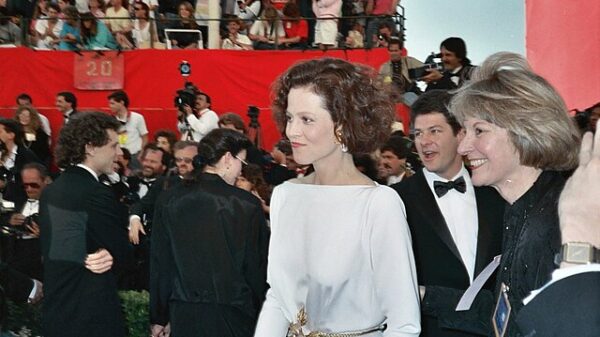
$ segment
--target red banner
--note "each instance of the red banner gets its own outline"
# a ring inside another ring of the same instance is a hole
[[[74,58],[74,87],[80,90],[114,90],[123,89],[124,85],[124,58],[123,54],[115,52],[84,52]]]
[[[185,59],[192,65],[192,74],[188,79],[211,96],[213,109],[219,114],[230,112],[238,113],[247,121],[246,112],[249,105],[257,106],[261,111],[259,121],[262,127],[264,144],[268,150],[280,137],[271,119],[270,104],[270,87],[276,77],[298,60],[323,57],[336,57],[377,67],[389,58],[386,49],[374,49],[369,51],[363,50],[333,51],[238,51],[216,50],[140,50],[124,52],[120,56],[124,58],[124,89],[130,97],[130,109],[144,114],[151,135],[159,128],[176,129],[176,117],[173,100],[176,91],[183,86],[184,80],[179,73],[179,63]],[[54,138],[62,123],[62,115],[54,108],[55,96],[59,91],[72,91],[77,96],[79,110],[108,110],[107,91],[77,89],[74,84],[74,59],[79,56],[73,52],[49,51],[36,51],[24,48],[0,49],[0,113],[5,116],[12,116],[16,95],[25,92],[32,96],[34,106],[50,119]]]

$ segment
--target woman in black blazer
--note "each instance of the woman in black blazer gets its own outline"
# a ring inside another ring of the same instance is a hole
[[[243,134],[227,129],[215,129],[202,139],[198,146],[198,154],[194,160],[194,178],[179,186],[163,193],[158,199],[154,218],[151,255],[150,303],[151,311],[152,336],[160,336],[170,329],[172,337],[215,336],[252,336],[258,315],[266,290],[266,267],[269,232],[259,199],[250,193],[233,186],[242,169],[250,142]]]

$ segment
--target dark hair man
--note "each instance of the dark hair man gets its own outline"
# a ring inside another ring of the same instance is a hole
[[[113,269],[128,263],[131,257],[126,230],[127,222],[126,215],[119,212],[119,204],[111,190],[99,182],[98,175],[113,173],[113,164],[120,153],[117,131],[120,125],[113,117],[97,112],[89,112],[71,120],[60,132],[56,152],[57,165],[65,169],[55,182],[47,187],[40,201],[40,220],[42,251],[44,263],[44,286],[46,301],[42,309],[42,326],[44,336],[51,337],[110,336],[125,337],[125,329],[121,306],[117,292],[116,277]]]
[[[68,123],[71,118],[77,113],[77,99],[75,95],[70,92],[65,91],[63,92],[59,92],[56,97],[56,105],[58,110],[63,114],[64,118],[64,124]]]
[[[423,93],[411,107],[411,121],[416,149],[424,167],[412,176],[393,186],[405,203],[408,223],[411,231],[419,284],[422,296],[422,337],[475,336],[449,329],[434,314],[441,316],[446,312],[453,312],[458,301],[446,292],[448,288],[466,290],[481,271],[501,250],[502,226],[504,202],[492,187],[474,187],[460,155],[457,151],[459,143],[464,136],[464,130],[446,108],[452,96],[445,90],[435,90]],[[485,287],[491,290],[494,286],[493,280],[488,280]]]
[[[380,149],[380,155],[378,167],[379,178],[383,180],[388,185],[396,184],[413,174],[406,168],[407,158],[410,153],[410,140],[400,136],[392,136]]]
[[[14,205],[15,212],[6,214],[8,224],[17,231],[12,244],[5,248],[8,252],[5,251],[6,257],[4,262],[8,263],[12,268],[21,272],[34,279],[42,280],[42,264],[39,237],[38,215],[39,213],[39,199],[49,180],[46,168],[41,164],[33,162],[25,165],[20,173],[23,187],[27,195],[27,199]]]
[[[134,167],[137,167],[137,156],[143,148],[148,142],[148,132],[144,117],[140,114],[129,110],[129,99],[126,93],[121,90],[111,93],[108,97],[110,109],[114,116],[121,125],[118,132],[119,136],[119,142],[121,146],[128,149],[132,155],[132,163]]]
[[[428,83],[427,90],[438,89],[455,89],[461,86],[470,79],[475,66],[471,65],[471,61],[467,57],[467,49],[464,40],[458,37],[450,37],[443,41],[440,46],[440,54],[444,67],[444,72],[442,73],[434,69],[430,70],[429,74],[421,78]]]
[[[186,106],[184,111],[185,115],[184,119],[178,122],[177,126],[182,135],[181,140],[193,141],[198,142],[207,134],[212,130],[218,128],[219,117],[211,108],[211,99],[209,95],[200,91],[196,96],[195,107]]]

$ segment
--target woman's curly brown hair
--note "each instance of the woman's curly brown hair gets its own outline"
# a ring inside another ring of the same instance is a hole
[[[85,162],[86,154],[85,146],[89,144],[95,147],[100,147],[107,144],[109,140],[108,129],[118,132],[120,124],[115,118],[104,113],[98,112],[86,112],[82,113],[78,113],[63,127],[60,132],[55,152],[58,167],[63,168]]]
[[[324,108],[330,112],[334,125],[334,130],[340,130],[341,134],[340,141],[348,147],[350,153],[368,153],[374,151],[388,138],[391,131],[391,125],[395,117],[394,107],[390,98],[378,84],[375,71],[371,68],[363,65],[349,63],[340,59],[327,58],[299,62],[280,76],[274,84],[272,109],[274,119],[280,131],[284,134],[287,121],[286,114],[288,103],[288,94],[292,88],[307,87],[322,98],[324,104]]]

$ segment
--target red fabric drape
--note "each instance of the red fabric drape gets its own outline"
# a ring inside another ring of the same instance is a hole
[[[260,121],[262,126],[264,144],[267,150],[280,138],[270,117],[270,87],[275,78],[292,64],[300,60],[325,56],[343,58],[377,67],[388,58],[386,49],[374,49],[369,51],[359,50],[321,52],[317,51],[296,52],[292,51],[241,51],[207,50],[188,51],[140,50],[125,53],[125,78],[124,89],[130,97],[130,109],[144,114],[151,134],[159,128],[175,129],[176,117],[173,101],[175,91],[181,88],[184,82],[177,67],[183,59],[192,65],[192,73],[189,79],[211,96],[214,110],[218,113],[235,112],[246,118],[248,104],[261,108]],[[55,137],[62,123],[62,117],[54,107],[55,94],[61,91],[73,91],[78,99],[79,110],[92,109],[107,109],[108,103],[106,98],[110,91],[80,91],[73,87],[73,67],[74,52],[62,52],[36,51],[24,48],[0,49],[0,75],[1,79],[0,102],[0,114],[11,117],[16,95],[25,91],[32,96],[35,106],[50,119]]]
[[[584,0],[573,2],[561,0],[526,0],[526,39],[527,57],[535,71],[547,79],[560,93],[565,100],[569,109],[577,108],[584,109],[600,101],[600,0]]]

